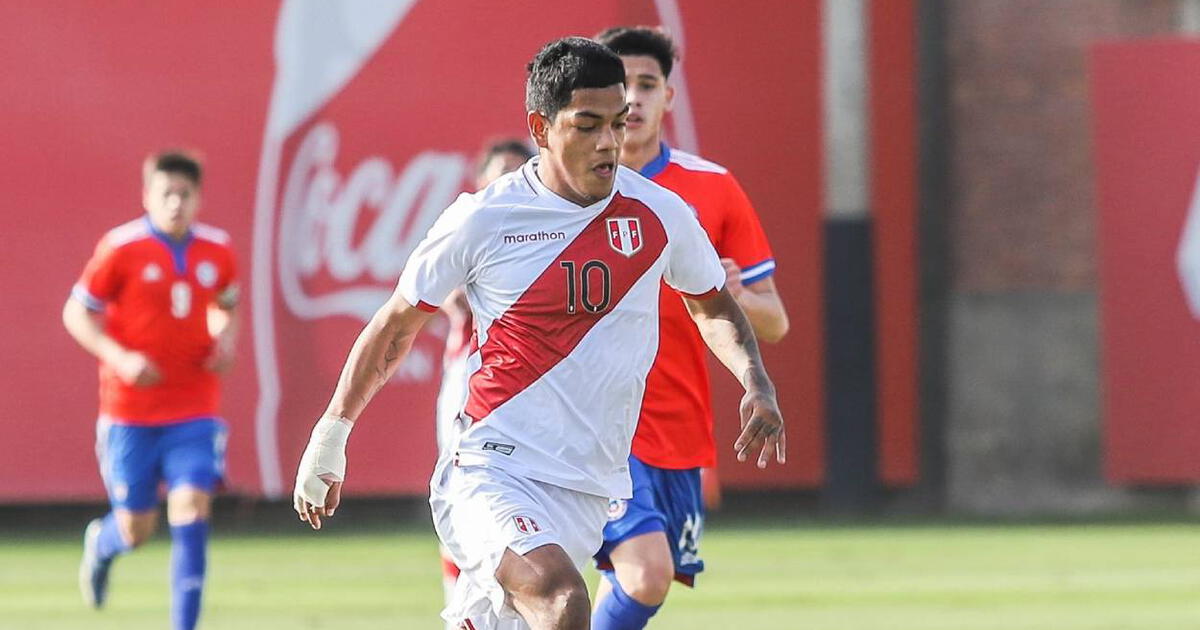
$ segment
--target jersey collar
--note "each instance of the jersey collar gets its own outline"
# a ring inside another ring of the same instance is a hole
[[[182,275],[186,274],[186,251],[193,239],[193,233],[190,227],[182,238],[176,239],[156,228],[148,216],[144,216],[143,220],[153,236],[167,247],[172,256],[174,267],[177,274]]]
[[[618,187],[615,180],[618,174],[614,170],[614,185],[608,196],[586,207],[581,206],[561,196],[550,189],[541,181],[537,174],[537,167],[540,157],[535,155],[521,169],[522,175],[537,196],[550,202],[564,209],[584,211],[607,207],[615,195]],[[616,169],[623,168],[617,165]]]
[[[643,177],[650,179],[661,173],[668,165],[670,161],[670,147],[664,142],[660,142],[660,151],[659,155],[641,168],[639,172]]]

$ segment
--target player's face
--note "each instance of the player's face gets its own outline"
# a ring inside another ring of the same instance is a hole
[[[524,156],[509,152],[502,152],[492,156],[484,166],[476,180],[476,188],[482,189],[504,174],[514,171],[521,167],[525,160]]]
[[[630,107],[627,123],[626,144],[634,146],[642,146],[659,141],[663,117],[670,110],[673,101],[674,89],[668,85],[659,63],[654,57],[643,55],[621,55],[626,71],[626,100]]]
[[[153,225],[161,231],[179,238],[185,234],[197,215],[200,203],[199,187],[190,179],[180,174],[155,171],[146,180],[143,192],[143,203]]]
[[[622,84],[616,84],[603,88],[576,89],[572,93],[572,100],[550,121],[544,121],[545,129],[540,135],[535,127],[534,135],[540,147],[546,149],[548,154],[544,156],[547,184],[551,189],[576,203],[589,205],[607,196],[614,185],[621,144],[624,138],[627,111]]]

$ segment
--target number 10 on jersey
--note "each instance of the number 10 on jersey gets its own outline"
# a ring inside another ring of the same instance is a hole
[[[580,268],[575,261],[561,261],[560,266],[566,271],[567,291],[567,302],[566,309],[567,313],[573,315],[578,313],[580,305],[587,313],[599,313],[608,309],[610,305],[611,293],[611,272],[609,268],[602,260],[591,260],[584,263]],[[600,281],[599,300],[595,301],[593,288],[596,281]]]

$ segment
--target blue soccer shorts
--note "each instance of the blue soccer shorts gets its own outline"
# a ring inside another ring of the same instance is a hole
[[[692,587],[696,575],[704,570],[704,564],[699,555],[698,546],[702,533],[705,513],[702,494],[699,468],[676,470],[659,468],[648,465],[631,455],[629,461],[633,488],[631,500],[611,499],[609,506],[609,519],[604,529],[604,542],[595,556],[597,569],[611,571],[610,551],[624,541],[651,532],[664,532],[671,550],[675,567],[675,579]]]
[[[145,511],[157,506],[160,484],[165,482],[168,491],[185,485],[212,493],[223,478],[227,428],[221,419],[213,417],[198,418],[159,426],[137,426],[120,424],[107,417],[101,417],[97,424],[96,450],[101,472],[112,507],[134,511]]]

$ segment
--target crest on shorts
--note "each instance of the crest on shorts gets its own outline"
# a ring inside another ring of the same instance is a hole
[[[606,223],[608,234],[608,242],[613,249],[627,257],[634,255],[643,247],[643,241],[639,218],[632,217],[618,217],[607,219]]]
[[[530,534],[540,532],[541,528],[533,518],[525,516],[514,516],[513,519],[518,531],[524,534]]]
[[[621,499],[610,499],[607,512],[609,522],[621,519],[627,512],[628,508],[628,504],[627,500]]]

